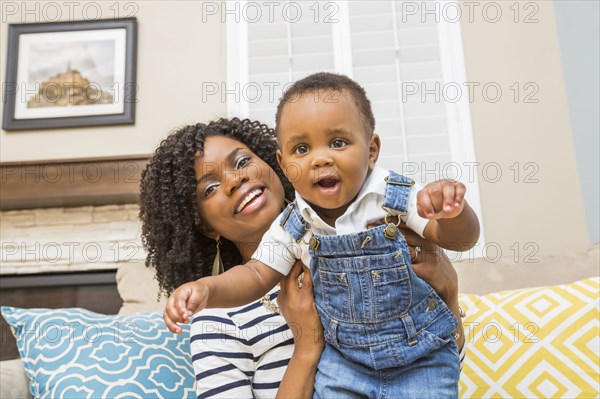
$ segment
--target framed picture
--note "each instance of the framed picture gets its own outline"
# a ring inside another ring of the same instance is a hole
[[[4,85],[4,104],[2,128],[6,130],[24,130],[124,124],[135,123],[137,22],[136,18],[122,19],[54,23],[10,24],[8,35],[7,73]]]

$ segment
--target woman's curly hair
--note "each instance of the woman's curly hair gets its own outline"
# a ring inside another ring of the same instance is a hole
[[[142,242],[147,251],[146,266],[154,267],[161,292],[168,295],[180,285],[210,274],[216,251],[215,240],[207,237],[201,233],[202,222],[196,207],[195,195],[197,185],[194,168],[195,154],[203,151],[205,139],[211,136],[225,136],[241,142],[273,168],[283,185],[287,199],[292,199],[294,195],[293,188],[284,175],[276,160],[277,141],[273,130],[260,122],[243,119],[233,118],[186,126],[169,135],[156,150],[153,157],[142,173],[140,192],[140,217],[142,224]],[[222,237],[221,255],[225,269],[242,263],[241,255],[232,242]]]

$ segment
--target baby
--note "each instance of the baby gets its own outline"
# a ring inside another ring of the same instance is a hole
[[[462,183],[446,180],[436,181],[419,190],[411,179],[375,166],[380,150],[380,138],[374,131],[374,119],[369,101],[362,87],[345,76],[320,72],[296,82],[284,95],[277,109],[276,128],[280,145],[276,158],[296,191],[296,200],[288,206],[265,234],[250,262],[230,269],[217,276],[208,277],[183,285],[173,293],[164,314],[180,314],[173,321],[188,322],[189,316],[207,307],[230,307],[244,305],[260,298],[276,285],[298,259],[310,266],[314,284],[315,302],[323,324],[326,346],[320,361],[315,382],[315,396],[418,397],[458,397],[459,357],[453,334],[458,320],[432,289],[412,272],[407,244],[391,217],[398,216],[414,231],[444,248],[463,251],[471,248],[478,239],[479,227],[477,217],[464,198],[466,188]],[[370,230],[366,226],[384,218],[386,223]],[[251,204],[253,197],[240,203],[242,208]]]

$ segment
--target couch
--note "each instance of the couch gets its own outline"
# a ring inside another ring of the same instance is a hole
[[[515,259],[513,255],[496,259],[463,260],[455,263],[459,278],[461,305],[467,315],[464,321],[468,346],[467,359],[461,375],[460,397],[599,397],[600,366],[599,361],[599,288],[598,279],[600,264],[599,256],[600,248],[597,242],[584,251],[556,256],[535,255]],[[132,263],[121,266],[117,273],[117,286],[123,302],[119,315],[130,315],[139,312],[161,310],[165,303],[157,301],[157,284],[151,272],[140,263]],[[0,362],[0,398],[31,398],[27,377],[20,359]]]

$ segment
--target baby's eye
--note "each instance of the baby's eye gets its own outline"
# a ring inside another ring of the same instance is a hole
[[[340,139],[336,139],[331,142],[331,147],[334,148],[341,148],[347,145],[347,142],[344,140]]]
[[[217,184],[211,184],[207,186],[206,186],[203,192],[203,196],[206,198],[216,190],[218,186]]]
[[[240,169],[247,165],[250,161],[251,157],[249,156],[244,156],[239,158],[236,164],[236,169]]]
[[[308,151],[309,150],[307,145],[300,145],[294,148],[293,153],[298,154],[306,154]]]

